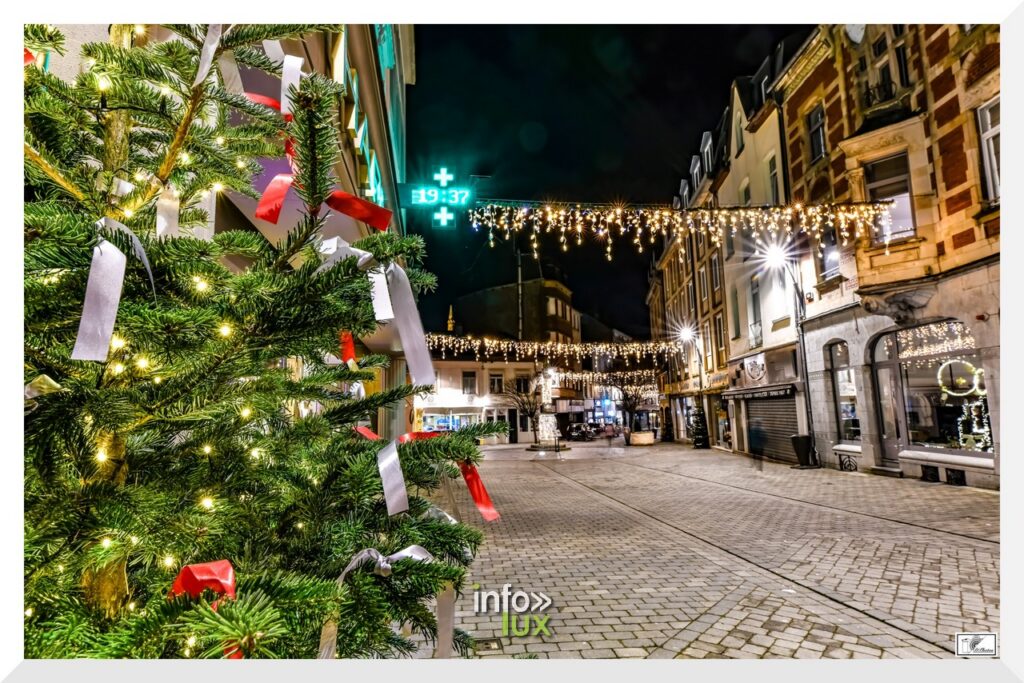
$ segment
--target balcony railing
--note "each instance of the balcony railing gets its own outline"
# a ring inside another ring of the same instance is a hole
[[[761,346],[763,342],[762,331],[762,324],[759,322],[749,324],[749,346],[752,348],[756,348]]]
[[[895,99],[897,90],[895,82],[883,82],[873,85],[865,86],[863,94],[863,106],[868,109]]]

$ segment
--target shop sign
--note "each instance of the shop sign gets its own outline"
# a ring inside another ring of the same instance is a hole
[[[760,389],[754,389],[747,391],[742,391],[728,394],[728,398],[745,400],[754,399],[784,398],[793,396],[795,392],[794,386],[790,384],[785,386]]]

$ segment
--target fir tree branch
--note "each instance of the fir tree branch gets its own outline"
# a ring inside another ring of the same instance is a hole
[[[80,202],[86,203],[86,195],[68,179],[27,142],[24,142],[24,152],[27,160],[40,170],[55,183]]]

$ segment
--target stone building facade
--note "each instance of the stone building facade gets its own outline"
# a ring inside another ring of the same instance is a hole
[[[804,247],[800,267],[808,300],[805,330],[817,450],[829,465],[959,484],[998,488],[999,264],[999,27],[978,25],[843,25],[818,27],[775,84],[785,115],[789,178],[795,203],[891,201],[892,224],[855,238],[832,226],[820,251]]]

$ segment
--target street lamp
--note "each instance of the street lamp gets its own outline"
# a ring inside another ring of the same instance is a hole
[[[808,466],[797,466],[801,468],[821,468],[816,448],[814,432],[813,412],[810,399],[810,387],[807,363],[807,352],[804,333],[804,323],[806,316],[806,310],[802,287],[792,265],[795,255],[784,246],[778,243],[773,243],[766,246],[761,257],[767,268],[775,272],[784,271],[789,277],[793,284],[796,301],[795,313],[798,341],[801,351],[801,363],[800,374],[804,389],[804,403],[809,434],[811,439],[811,458],[812,464]]]

